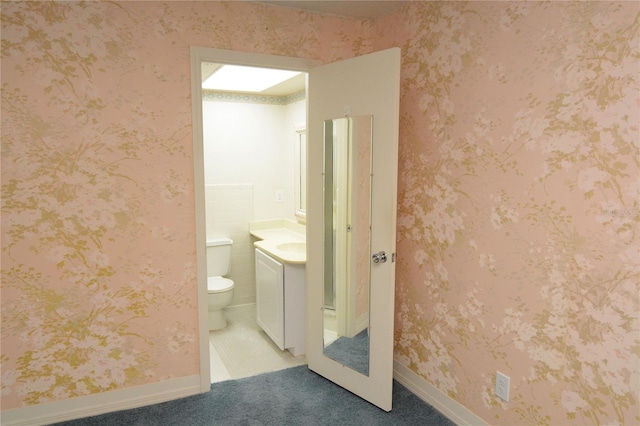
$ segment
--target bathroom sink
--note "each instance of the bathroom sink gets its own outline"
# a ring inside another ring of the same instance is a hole
[[[276,246],[277,249],[283,251],[293,253],[301,253],[301,254],[306,252],[306,243],[304,242],[289,242],[287,243],[283,243]]]

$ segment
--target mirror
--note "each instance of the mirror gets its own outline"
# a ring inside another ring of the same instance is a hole
[[[324,260],[324,313],[323,317],[324,335],[323,354],[328,357],[367,376],[369,375],[369,307],[371,252],[370,244],[371,218],[372,134],[373,116],[357,116],[324,121],[323,198],[324,219],[323,228]]]
[[[306,210],[307,166],[307,137],[305,125],[298,125],[295,129],[296,133],[295,152],[295,210],[294,212],[295,216],[301,219],[306,219]]]

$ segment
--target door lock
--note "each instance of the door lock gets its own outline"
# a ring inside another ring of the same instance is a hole
[[[387,257],[385,252],[383,251],[378,252],[380,253],[376,253],[372,255],[372,259],[374,263],[378,264],[379,263],[384,263],[387,261]]]

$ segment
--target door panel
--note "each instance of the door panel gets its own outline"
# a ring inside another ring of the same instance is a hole
[[[387,411],[391,409],[393,369],[393,337],[395,273],[395,243],[397,192],[397,167],[400,63],[400,48],[395,48],[311,69],[309,73],[308,110],[308,174],[307,245],[307,358],[310,369]],[[336,118],[373,115],[372,133],[371,222],[370,248],[366,255],[385,251],[389,260],[371,264],[369,342],[370,346],[369,371],[367,376],[332,359],[323,354],[324,280],[329,273],[324,268],[330,264],[332,253],[325,251],[324,209],[323,196],[323,158],[324,122]]]

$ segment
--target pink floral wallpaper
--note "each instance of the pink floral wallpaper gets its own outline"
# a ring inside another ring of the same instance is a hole
[[[328,62],[394,46],[402,47],[396,328],[395,359],[491,424],[639,424],[640,362],[640,246],[637,234],[640,217],[640,51],[640,4],[632,2],[415,2],[390,15],[368,22],[244,2],[2,2],[2,295],[2,410],[198,374],[189,46],[194,45],[319,59]],[[504,403],[492,396],[496,369],[511,377],[511,402]]]
[[[640,159],[640,5],[636,3],[592,2],[472,2],[420,3],[377,24],[390,30],[377,48],[394,45],[403,47],[400,142],[399,211],[395,356],[398,361],[492,424],[640,424],[638,400],[640,393],[639,287]],[[496,369],[511,377],[511,401],[506,404],[494,396]]]
[[[189,51],[191,45],[314,58],[330,61],[372,50],[366,41],[364,24],[343,19],[239,2],[4,2],[2,6],[2,410],[37,404],[199,373],[195,267],[195,238]]]

